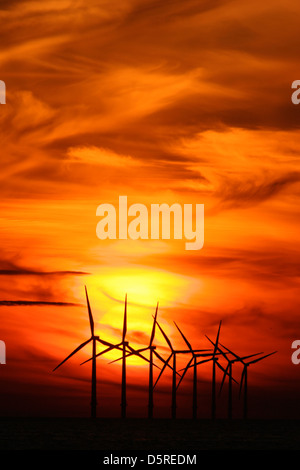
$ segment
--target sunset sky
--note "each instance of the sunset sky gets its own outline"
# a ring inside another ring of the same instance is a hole
[[[159,302],[158,318],[176,347],[184,346],[173,321],[177,322],[195,348],[210,348],[206,335],[214,339],[221,319],[221,341],[239,354],[279,351],[249,371],[249,396],[253,392],[252,415],[300,417],[300,367],[291,363],[291,343],[300,337],[299,255],[300,153],[300,107],[291,103],[291,83],[299,78],[299,25],[300,5],[294,0],[274,0],[243,2],[236,0],[142,0],[53,0],[48,2],[3,0],[0,7],[1,34],[0,77],[6,84],[6,105],[0,105],[1,139],[1,170],[0,339],[6,343],[7,365],[0,365],[0,415],[89,416],[90,365],[78,365],[92,354],[89,345],[53,374],[52,369],[90,334],[84,287],[88,289],[98,335],[115,343],[121,339],[125,293],[128,297],[128,339],[136,348],[148,345],[156,304]],[[127,195],[129,204],[205,204],[205,246],[199,251],[185,251],[184,240],[99,240],[96,235],[96,208],[103,203],[118,204],[119,195]],[[98,391],[99,415],[120,416],[120,363],[107,364],[119,356],[113,353],[98,360]],[[146,415],[148,365],[131,358],[128,362],[128,415]],[[155,392],[156,413],[169,416],[171,378],[167,372]],[[179,414],[189,416],[192,376],[188,374],[179,391]],[[203,366],[201,378],[203,398],[199,414],[209,415],[210,366]],[[159,330],[154,341],[164,358],[170,353]]]

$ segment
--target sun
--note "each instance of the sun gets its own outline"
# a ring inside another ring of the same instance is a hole
[[[199,289],[199,284],[193,285],[189,277],[156,269],[143,268],[134,266],[127,266],[118,270],[106,268],[96,272],[85,280],[95,323],[95,330],[100,337],[116,344],[121,338],[123,325],[125,297],[127,294],[127,334],[130,341],[135,347],[142,347],[147,345],[150,337],[153,324],[153,315],[158,304],[159,316],[162,321],[167,320],[165,311],[189,301],[192,290]],[[82,290],[82,303],[85,303],[84,285],[77,285],[77,289]],[[140,364],[139,360],[132,358],[132,362]],[[112,352],[111,358],[116,358],[116,352]],[[88,320],[85,333],[88,334]]]

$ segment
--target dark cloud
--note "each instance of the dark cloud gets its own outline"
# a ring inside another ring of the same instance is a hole
[[[169,271],[187,275],[192,272],[196,273],[200,276],[213,275],[217,277],[232,279],[245,279],[253,282],[270,284],[274,283],[282,288],[288,286],[297,285],[299,276],[299,264],[300,254],[295,247],[294,251],[291,247],[283,247],[280,253],[270,247],[265,247],[260,250],[238,249],[233,248],[224,250],[228,254],[217,255],[209,255],[201,251],[193,254],[193,252],[173,255],[172,258],[164,254],[158,255],[151,255],[151,257],[144,257],[138,261],[150,266],[162,266]]]
[[[70,270],[62,271],[64,270],[58,271],[44,271],[26,267],[20,265],[16,262],[9,259],[5,258],[0,260],[0,275],[5,276],[60,276],[87,275],[90,273],[79,271],[74,271]]]
[[[81,306],[81,304],[66,302],[38,301],[15,300],[14,300],[0,300],[0,306],[29,306],[49,306],[47,305],[56,306]]]
[[[233,181],[235,180],[224,181],[216,195],[220,197],[222,208],[229,208],[248,207],[267,200],[275,196],[286,189],[294,183],[299,183],[300,179],[300,172],[292,172],[282,176],[273,178],[266,178],[266,181],[249,180]]]
[[[24,268],[25,269],[19,268],[21,269],[13,269],[9,270],[5,269],[0,269],[0,275],[9,276],[22,276],[26,275],[39,276],[59,276],[80,275],[85,275],[89,274],[89,273],[78,271],[44,271],[32,270]]]

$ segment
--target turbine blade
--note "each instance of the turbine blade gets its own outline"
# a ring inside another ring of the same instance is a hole
[[[218,354],[217,352],[218,350],[220,354],[223,355],[223,356],[228,362],[228,359],[226,355],[221,349],[218,345],[216,349],[216,343],[215,343],[206,335],[205,335],[208,340],[214,345],[214,349],[213,356],[214,357]]]
[[[210,353],[206,353],[198,354],[198,353],[194,355],[198,358],[203,357],[209,357],[209,356],[213,357],[213,353],[211,351]],[[216,355],[220,355],[220,353],[216,353]]]
[[[122,351],[122,348],[120,347],[122,343],[116,344],[118,345],[113,345],[109,343],[104,342],[101,340],[97,340],[101,343],[107,345],[113,349],[117,349],[121,351]],[[102,352],[96,354],[96,358],[102,355],[103,354],[103,350]],[[88,362],[92,360],[92,357],[88,359],[81,364],[83,364]]]
[[[171,343],[169,339],[158,322],[156,321],[157,324],[161,332],[170,348],[172,352],[174,351]]]
[[[119,358],[109,362],[109,364],[111,364],[119,361],[122,360],[123,356],[119,357]],[[134,355],[134,352],[131,351],[129,352],[125,355],[126,358],[131,356]],[[141,349],[135,351],[137,352],[141,352],[146,350],[150,348],[148,347],[144,348]],[[121,348],[117,348],[120,349],[121,351]]]
[[[150,361],[150,360],[141,354],[136,350],[135,350],[130,346],[128,344],[128,347],[132,354],[137,356],[149,363]]]
[[[53,369],[53,372],[57,369],[64,363],[69,359],[81,349],[86,345],[93,339],[91,337],[90,339],[86,341],[80,345],[70,354],[59,364]]]
[[[163,362],[164,363],[167,361],[163,358],[162,358],[161,354],[160,356],[155,349],[153,352],[159,360]],[[167,367],[168,367],[172,370],[174,369],[168,364],[167,363]],[[161,370],[161,368],[155,364],[152,364],[156,367]],[[178,374],[180,377],[180,375],[177,371],[176,374]]]
[[[220,343],[220,345],[224,348],[236,358],[241,362],[243,363],[243,362],[242,358],[235,353],[231,350]]]
[[[216,363],[217,367],[219,367],[219,369],[223,372],[225,373],[223,374],[229,375],[226,371],[223,366],[221,366],[217,360]],[[233,377],[232,380],[234,380]]]
[[[215,343],[206,335],[204,336],[209,340],[211,344],[215,347]]]
[[[123,329],[122,340],[124,343],[125,339],[127,330],[127,293],[125,296],[125,301],[124,312]]]
[[[250,355],[241,357],[242,360],[245,360],[258,355],[263,354],[263,352],[258,352],[260,353],[255,353]],[[235,362],[239,359],[234,359],[230,362]]]
[[[185,336],[179,327],[174,320],[174,323],[181,335],[188,347],[192,353],[193,355],[193,350],[191,345],[190,343]]]
[[[278,352],[276,351],[273,352],[268,354],[267,354],[261,357],[251,361],[246,364],[248,365],[253,364],[258,362]]]
[[[227,374],[228,376],[229,363],[228,363],[224,373],[223,376],[223,377],[220,387],[220,393],[221,393],[225,380]]]
[[[112,347],[122,350],[122,348],[120,346],[123,344],[121,343],[120,343],[116,345],[115,345],[111,343],[106,341],[99,338],[97,338],[97,341],[101,344],[108,347]]]
[[[158,309],[158,302],[157,305],[154,318],[152,330],[150,340],[149,346],[150,345],[151,347],[154,339],[155,333],[155,328],[157,319]]]
[[[108,364],[111,364],[119,361],[123,359],[123,356],[119,357],[119,358],[109,362]],[[132,353],[128,353],[126,356],[126,358],[130,356],[131,354],[132,356]]]
[[[113,346],[111,346],[107,348],[106,349],[99,353],[96,353],[98,354],[94,357],[98,357],[110,351],[116,347]],[[80,365],[82,365],[92,360],[92,357],[88,359],[81,363]]]
[[[244,380],[245,376],[245,369],[247,366],[245,365],[242,372],[240,385],[239,392],[239,398],[241,395],[241,393]]]
[[[210,361],[214,359],[211,357],[211,358],[200,361],[196,363],[197,366]]]
[[[183,374],[182,374],[180,379],[177,385],[176,389],[178,389],[179,386],[187,372],[190,367],[191,363],[194,359],[193,357],[192,357],[184,369],[184,370]]]
[[[219,324],[216,340],[215,344],[212,340],[209,339],[207,335],[205,335],[208,340],[214,345],[213,356],[214,358],[216,354],[218,349],[219,338],[221,325],[222,321],[220,321]]]
[[[87,303],[89,319],[91,332],[91,335],[94,336],[94,322],[91,309],[88,295],[86,286],[85,285],[85,290]]]
[[[218,361],[215,361],[215,362],[217,366],[218,368],[219,366],[219,369],[223,371],[224,374],[225,372],[225,371],[224,367],[220,365]]]
[[[219,338],[221,325],[222,321],[220,321],[218,330],[217,335],[215,346],[214,351],[214,356],[216,352],[218,348],[218,346]]]
[[[189,368],[193,367],[194,365],[195,364],[191,364],[194,358],[192,357],[188,362],[186,366],[180,369],[179,368],[179,372],[184,371]]]
[[[216,361],[216,365],[218,366],[220,370],[222,370],[224,374],[229,375],[225,370],[218,362],[219,361]],[[231,377],[234,382],[237,383],[237,381],[232,377]]]
[[[161,362],[165,363],[166,361],[155,349],[153,352],[156,356]]]
[[[165,362],[163,367],[160,372],[154,385],[153,387],[154,389],[157,384],[165,369],[167,367],[170,360],[172,356],[172,353],[166,361],[163,362]]]

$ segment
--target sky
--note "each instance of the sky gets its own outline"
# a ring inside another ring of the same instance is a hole
[[[157,301],[159,321],[177,348],[184,346],[174,320],[197,349],[211,347],[206,336],[215,339],[220,319],[222,323],[220,340],[239,355],[278,352],[250,368],[249,395],[252,400],[251,416],[276,417],[300,417],[300,409],[297,397],[300,391],[299,367],[291,362],[291,344],[300,337],[299,298],[300,107],[291,102],[291,83],[299,78],[299,4],[295,1],[188,0],[184,1],[56,0],[50,1],[2,1],[0,8],[1,33],[0,78],[6,85],[6,105],[0,105],[1,155],[0,339],[6,344],[6,364],[0,365],[1,415],[88,416],[91,364],[79,365],[92,354],[89,345],[54,373],[53,368],[90,335],[84,286],[88,288],[97,334],[109,341],[118,342],[122,333],[125,294],[128,299],[128,341],[137,348],[148,344]],[[119,195],[127,195],[129,204],[204,204],[204,248],[186,251],[183,240],[100,240],[96,235],[98,205],[108,203],[118,206]],[[108,364],[119,355],[115,351],[98,359],[98,414],[119,416],[121,363]],[[147,411],[147,363],[131,357],[128,361],[128,415],[143,416]],[[155,390],[155,409],[158,416],[169,416],[171,378],[167,370]],[[211,365],[203,365],[200,371],[201,416],[209,416]],[[190,372],[180,386],[178,414],[189,417],[192,379]],[[158,330],[154,341],[164,358],[169,354],[168,346]],[[241,369],[236,365],[235,378],[239,382]],[[236,400],[237,416],[242,402]],[[226,400],[226,390],[219,399]]]

